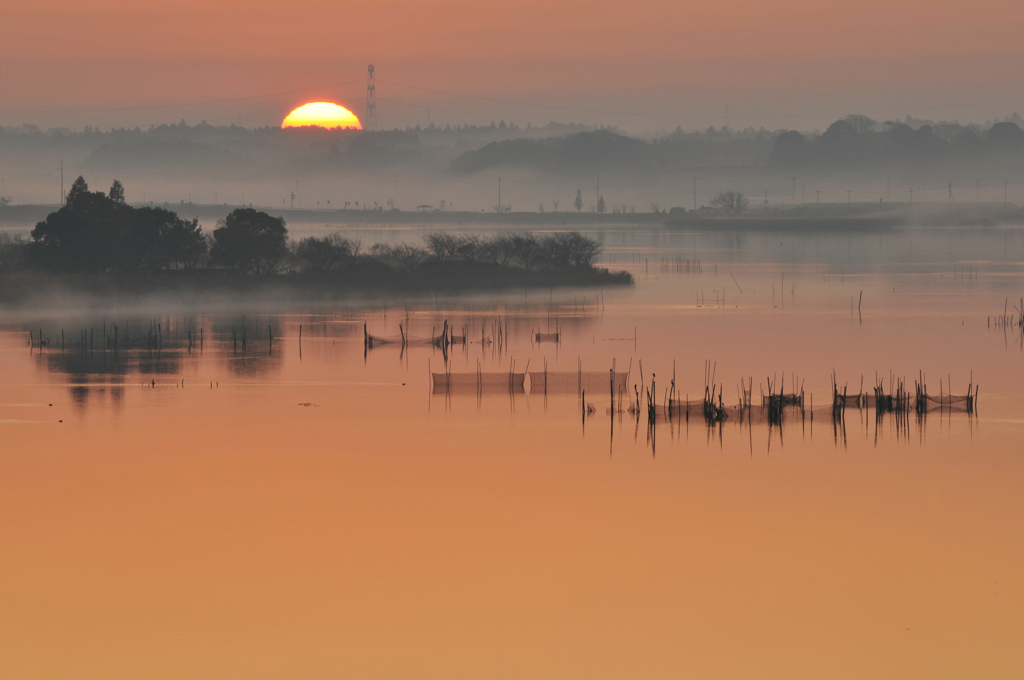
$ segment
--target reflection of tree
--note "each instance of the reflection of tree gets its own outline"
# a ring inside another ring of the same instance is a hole
[[[181,350],[152,351],[148,350],[95,350],[91,351],[69,350],[62,351],[49,349],[35,355],[38,362],[42,362],[48,373],[76,376],[126,376],[134,374],[147,376],[176,375],[180,373],[183,358]]]
[[[282,361],[281,352],[274,355],[265,355],[243,354],[239,353],[238,355],[227,357],[226,366],[231,373],[236,376],[250,378],[265,376],[271,373],[280,372]]]
[[[279,317],[258,317],[254,320],[243,317],[234,321],[219,318],[211,326],[207,340],[208,350],[213,346],[216,356],[223,361],[228,372],[239,377],[256,377],[280,371],[283,363],[283,346],[279,337],[276,341],[270,339],[274,333],[280,333],[282,327]]]

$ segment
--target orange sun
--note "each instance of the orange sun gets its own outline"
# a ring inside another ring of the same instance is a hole
[[[282,128],[312,126],[317,126],[332,129],[338,128],[362,130],[362,126],[358,118],[349,110],[336,104],[328,102],[316,102],[303,105],[292,111],[282,122]]]

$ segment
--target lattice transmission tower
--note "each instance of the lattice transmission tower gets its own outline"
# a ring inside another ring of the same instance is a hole
[[[375,93],[375,80],[374,67],[372,64],[368,66],[367,95],[365,123],[365,127],[372,126],[373,130],[377,128],[376,100]]]

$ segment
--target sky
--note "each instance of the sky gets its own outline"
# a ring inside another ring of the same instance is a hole
[[[365,110],[367,64],[376,65],[379,126],[489,124],[493,119],[538,124],[556,121],[614,125],[633,132],[714,126],[819,129],[850,112],[885,119],[905,116],[979,122],[1024,110],[1024,4],[1016,0],[864,0],[854,3],[831,0],[719,0],[714,2],[526,0],[513,4],[452,0],[345,3],[323,1],[158,0],[144,3],[5,0],[0,11],[0,125],[130,127],[180,121],[277,125],[292,107],[314,100],[337,101],[361,115]]]

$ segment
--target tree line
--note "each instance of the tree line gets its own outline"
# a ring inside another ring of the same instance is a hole
[[[774,142],[769,163],[776,167],[789,169],[823,167],[857,167],[887,165],[911,165],[923,163],[952,162],[1011,155],[1018,157],[1024,150],[1024,131],[1017,123],[1010,121],[999,122],[984,130],[977,126],[952,123],[924,124],[914,127],[906,122],[888,121],[881,123],[862,115],[851,115],[833,123],[821,135],[807,135],[794,131],[783,132],[777,136]]]
[[[134,207],[126,203],[123,184],[115,180],[108,193],[91,190],[81,176],[73,184],[62,207],[37,224],[28,241],[0,234],[0,268],[28,267],[63,273],[104,273],[109,272],[220,269],[244,275],[263,276],[287,272],[329,273],[360,265],[413,269],[431,265],[475,264],[526,269],[591,269],[602,249],[597,241],[573,231],[540,237],[527,233],[503,233],[487,238],[476,235],[428,234],[421,245],[376,244],[364,250],[361,243],[336,233],[290,241],[284,219],[252,208],[238,208],[219,221],[211,234],[205,234],[197,219],[186,220],[167,208]]]

